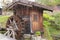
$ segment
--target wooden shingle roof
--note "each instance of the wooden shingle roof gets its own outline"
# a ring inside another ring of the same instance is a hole
[[[11,9],[12,8],[18,4],[21,5],[31,7],[36,6],[34,7],[42,8],[44,10],[53,11],[53,9],[51,7],[40,4],[35,2],[25,1],[20,0],[18,1],[13,2],[7,6],[7,9]]]

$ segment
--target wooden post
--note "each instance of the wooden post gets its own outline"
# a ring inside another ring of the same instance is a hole
[[[43,25],[43,10],[40,10],[39,16],[39,20],[40,28],[41,34],[43,37],[44,32]]]

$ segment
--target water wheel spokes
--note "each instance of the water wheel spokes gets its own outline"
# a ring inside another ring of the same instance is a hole
[[[18,27],[14,19],[13,21],[10,19],[9,18],[10,25],[6,25],[8,26],[7,31],[4,35],[9,37],[13,36],[11,37],[15,39],[16,32],[14,31],[19,29],[18,28]]]
[[[10,23],[13,28],[17,30],[19,29],[14,19],[13,20],[12,22],[10,19]]]
[[[14,30],[10,25],[9,27],[11,28],[7,28],[7,32],[3,35],[10,37],[13,36],[11,37],[15,39],[15,36],[16,34]]]

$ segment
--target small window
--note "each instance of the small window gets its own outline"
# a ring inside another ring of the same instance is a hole
[[[35,13],[34,16],[34,21],[38,21],[38,17]]]

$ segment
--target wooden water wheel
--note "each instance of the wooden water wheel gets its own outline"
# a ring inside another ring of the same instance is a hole
[[[23,18],[16,15],[12,15],[14,16],[11,16],[8,20],[6,24],[6,27],[9,28],[9,26],[12,26],[14,30],[16,33],[15,37],[16,37],[17,40],[21,40],[21,37],[23,40],[23,36],[25,29],[25,23],[23,19],[21,19]]]

